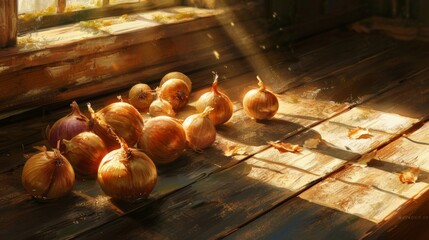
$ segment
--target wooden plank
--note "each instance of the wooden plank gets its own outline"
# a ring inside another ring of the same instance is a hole
[[[394,211],[385,219],[367,233],[368,239],[374,239],[382,237],[394,237],[399,238],[408,236],[417,239],[424,237],[427,233],[427,228],[424,227],[427,220],[428,211],[427,204],[429,197],[428,178],[429,166],[426,160],[428,155],[429,141],[428,137],[429,129],[429,125],[426,121],[426,124],[416,131],[403,136],[391,144],[388,145],[377,153],[377,158],[367,163],[369,167],[380,169],[388,173],[400,173],[414,167],[418,167],[421,170],[416,183],[403,186],[399,183],[396,188],[413,189],[416,194],[410,197],[404,205]]]
[[[58,61],[58,57],[54,57],[46,54],[47,50],[51,54],[58,56],[62,54],[61,60],[73,57],[78,57],[104,51],[109,51],[120,48],[151,41],[156,37],[155,39],[169,38],[169,37],[219,26],[219,20],[214,16],[215,12],[211,16],[201,17],[194,20],[175,24],[160,24],[143,18],[136,14],[130,16],[130,19],[136,18],[137,25],[132,25],[135,31],[131,33],[115,34],[112,36],[106,32],[89,31],[80,28],[79,24],[73,25],[68,25],[34,32],[30,34],[26,34],[21,37],[24,41],[28,38],[32,42],[39,42],[42,46],[24,49],[17,48],[7,49],[0,52],[2,66],[5,68],[2,72],[9,72],[18,70],[23,68],[46,64]],[[125,23],[118,22],[110,27],[118,25],[123,28],[134,21],[129,21]],[[117,17],[115,18],[105,18],[99,21],[120,19]]]
[[[31,198],[23,189],[21,182],[21,169],[10,173],[0,175],[1,184],[0,191],[5,194],[0,197],[1,206],[0,209],[0,235],[7,238],[22,239],[28,237],[36,237],[56,238],[64,234],[64,230],[67,231],[75,230],[90,225],[107,217],[117,216],[106,200],[102,198],[94,199],[88,199],[78,194],[72,194],[57,201],[47,202],[38,202]],[[69,226],[69,229],[63,229],[62,226]],[[55,225],[54,229],[48,227]]]
[[[398,210],[396,215],[393,217],[388,219],[385,224],[379,224],[373,228],[373,230],[365,235],[365,239],[401,239],[406,238],[421,239],[425,239],[428,233],[427,224],[429,213],[427,205],[429,197],[429,191],[425,191],[424,193],[419,194],[418,198],[415,198],[408,202]]]
[[[196,53],[205,49],[211,53],[213,48],[232,45],[221,28],[208,30],[196,32],[190,34],[177,36],[173,38],[162,39],[121,49],[121,51],[109,51],[74,59],[73,61],[66,61],[48,65],[44,65],[19,72],[14,72],[1,76],[0,80],[5,86],[2,90],[0,101],[4,102],[14,96],[23,94],[27,96],[29,91],[37,91],[38,88],[46,88],[57,89],[62,87],[66,88],[75,84],[81,85],[96,79],[104,79],[106,75],[110,76],[118,75],[133,71],[134,69],[146,67],[169,62],[180,61],[182,55],[192,54],[195,58]],[[19,88],[15,88],[11,86],[12,84],[22,86]],[[212,39],[207,38],[207,34],[211,35]],[[206,38],[208,41],[201,41]]]
[[[390,219],[397,217],[397,210],[407,206],[422,194],[429,189],[427,179],[427,164],[425,160],[428,145],[422,143],[427,142],[428,123],[424,127],[407,137],[402,137],[378,151],[376,156],[370,157],[364,162],[368,162],[366,167],[360,163],[351,165],[336,173],[307,190],[292,200],[288,201],[231,235],[230,239],[237,239],[274,236],[288,236],[289,232],[297,238],[307,236],[322,236],[326,238],[337,238],[339,231],[345,231],[348,235],[360,238],[378,229],[386,230],[396,222],[390,223]],[[426,74],[422,73],[412,81],[404,83],[405,86],[401,86],[383,94],[366,104],[371,105],[375,102],[381,105],[390,112],[395,112],[394,109],[402,110],[403,106],[408,106],[412,109],[429,104],[429,100],[426,94],[415,92],[417,86],[423,91],[429,87],[426,80]],[[414,184],[404,184],[400,182],[399,173],[412,167],[420,167],[421,171],[418,182]],[[325,209],[331,209],[330,212],[337,212],[341,217],[330,219],[329,223],[324,221]],[[343,143],[342,131],[340,126],[337,130],[331,129],[331,134],[337,135],[335,142]],[[296,222],[310,221],[310,219],[316,219],[323,222],[309,226],[304,224],[296,225]],[[411,114],[421,120],[428,117],[428,112],[423,111]],[[350,217],[355,227],[351,228],[344,226],[344,217]],[[394,123],[402,130],[404,125],[393,119],[389,118]],[[351,149],[357,152],[364,152],[360,145]],[[399,95],[397,100],[390,101],[387,96]],[[389,124],[385,119],[376,117],[376,120],[384,124]],[[387,131],[393,128],[386,125],[382,127]],[[370,151],[374,149],[373,146],[366,149]],[[305,207],[300,206],[302,202],[306,203]],[[323,139],[326,139],[326,134],[322,134]],[[408,139],[415,139],[414,143]],[[290,230],[293,225],[295,230]],[[355,116],[359,120],[359,115]],[[298,213],[294,209],[299,209]]]
[[[347,70],[346,68],[360,69],[364,63],[372,59],[378,59],[378,55],[383,55],[394,49],[397,43],[390,41],[385,41],[383,37],[379,38],[376,34],[371,36],[359,35],[352,39],[344,41],[340,41],[336,44],[302,56],[297,56],[299,60],[287,66],[289,67],[281,69],[276,68],[274,69],[285,75],[283,75],[286,80],[290,80],[292,83],[283,80],[284,87],[278,91],[282,92],[286,89],[303,85],[312,86],[308,84],[314,81],[316,86],[322,84],[328,80],[327,76],[335,77],[334,73]],[[362,42],[368,42],[367,45],[362,46]],[[363,51],[356,52],[356,48]],[[352,78],[350,81],[355,82]],[[367,69],[367,71],[371,71],[371,69]],[[344,78],[342,82],[346,82]],[[332,81],[338,81],[340,79]]]
[[[16,24],[17,20],[17,10],[18,8],[16,0],[9,1],[2,1],[0,4],[0,49],[4,47],[12,47],[16,45],[17,35],[17,28]]]
[[[351,110],[340,115],[313,128],[316,131],[320,133],[322,139],[328,143],[333,145],[340,149],[351,151],[356,153],[363,154],[372,149],[374,149],[386,142],[388,142],[398,134],[412,127],[419,120],[402,116],[360,107],[356,107]],[[368,138],[359,139],[351,138],[349,135],[350,131],[357,128],[367,129],[371,136]]]
[[[412,97],[413,103],[409,105],[409,98],[414,95],[421,96],[425,96],[429,91],[426,77],[421,77],[422,75],[427,74],[427,71],[419,74],[420,78],[415,81],[410,81],[403,84],[404,86],[400,88],[387,92],[380,97],[369,102],[365,104],[372,109],[384,111],[411,117],[416,118],[424,118],[428,114],[426,98],[425,97],[417,98]],[[390,104],[386,106],[385,102],[389,102]]]
[[[75,57],[96,53],[102,51],[108,51],[136,44],[139,44],[157,39],[167,38],[178,35],[196,31],[208,29],[212,27],[218,27],[225,24],[219,15],[221,12],[212,10],[204,13],[198,13],[193,21],[189,21],[173,24],[160,24],[141,17],[138,14],[130,15],[130,19],[136,18],[136,21],[126,22],[132,25],[133,32],[129,29],[124,33],[118,34],[114,30],[112,33],[114,36],[101,32],[88,32],[76,25],[68,25],[60,27],[38,31],[21,36],[23,40],[29,39],[36,43],[39,41],[42,46],[24,49],[16,48],[5,49],[0,52],[0,61],[3,73],[9,72],[32,66],[41,65],[58,61],[58,56],[64,56],[60,58]],[[124,32],[124,28],[129,28],[126,23],[116,23],[111,26],[120,29]],[[119,17],[114,18],[104,18],[99,21],[106,20],[118,19]],[[51,54],[55,54],[56,58],[45,53],[48,51]],[[240,20],[249,20],[249,18],[240,18]],[[155,13],[150,11],[148,14]],[[260,25],[263,22],[259,21]],[[140,24],[133,24],[135,22]]]
[[[348,69],[340,69],[334,72],[329,76],[320,81],[307,84],[300,89],[298,94],[310,98],[316,96],[321,99],[339,102],[360,103],[377,94],[380,90],[384,91],[396,86],[402,82],[427,69],[423,59],[427,58],[428,49],[421,42],[409,45],[405,44],[400,44],[392,49],[383,53],[378,56],[356,64],[350,65]],[[379,79],[388,79],[386,82]],[[377,65],[377,70],[372,67]]]

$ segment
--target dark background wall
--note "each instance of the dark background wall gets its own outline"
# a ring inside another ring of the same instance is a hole
[[[373,1],[368,0],[368,4],[373,14],[386,17],[396,17],[413,19],[423,23],[429,23],[429,0],[371,0]],[[391,7],[396,5],[396,9]]]

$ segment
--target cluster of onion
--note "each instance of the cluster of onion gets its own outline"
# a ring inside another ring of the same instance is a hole
[[[106,194],[117,199],[131,201],[146,197],[153,189],[157,178],[156,167],[150,158],[141,151],[127,147],[136,145],[142,135],[143,125],[143,119],[138,110],[128,103],[120,102],[113,103],[96,112],[87,104],[92,117],[89,119],[81,113],[76,102],[72,102],[72,113],[58,120],[47,132],[48,141],[52,144],[53,141],[58,139],[57,149],[48,152],[46,148],[40,148],[43,152],[32,156],[25,164],[22,179],[23,187],[35,198],[44,200],[58,198],[63,196],[70,192],[74,183],[75,171],[82,175],[96,178],[101,187]],[[62,152],[58,149],[61,141]]]
[[[152,90],[147,84],[139,83],[133,86],[129,91],[128,95],[130,104],[137,108],[140,112],[148,112],[152,117],[161,116],[167,116],[174,117],[176,113],[184,108],[188,103],[192,89],[192,83],[189,77],[180,72],[169,72],[161,80],[159,86],[156,90]]]
[[[216,131],[215,126],[227,122],[233,114],[233,106],[229,97],[217,89],[219,75],[215,74],[212,90],[204,94],[198,99],[196,107],[200,113],[188,116],[182,124],[176,119],[172,118],[176,112],[184,107],[188,102],[192,87],[190,79],[182,73],[175,72],[167,74],[161,81],[160,87],[157,91],[158,98],[153,102],[154,92],[146,84],[139,84],[132,87],[129,93],[130,104],[123,101],[110,104],[95,112],[88,103],[89,119],[81,113],[76,102],[71,103],[72,113],[60,119],[51,127],[47,129],[47,136],[50,144],[58,143],[57,148],[49,151],[44,148],[42,153],[37,154],[30,158],[25,165],[22,180],[26,190],[34,197],[40,199],[49,199],[61,197],[70,192],[74,182],[74,171],[82,175],[96,178],[103,191],[113,198],[122,200],[133,201],[147,197],[154,187],[157,179],[157,171],[155,165],[167,164],[176,160],[186,148],[203,149],[212,145],[216,138]],[[153,117],[145,123],[139,111],[149,111]],[[44,176],[46,171],[50,177]]]

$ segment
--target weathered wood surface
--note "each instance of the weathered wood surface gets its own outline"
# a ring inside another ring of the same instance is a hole
[[[427,200],[428,183],[427,178],[428,173],[427,169],[428,133],[429,125],[425,124],[422,128],[411,134],[400,138],[378,151],[375,157],[367,159],[366,164],[354,164],[335,174],[291,200],[282,205],[233,234],[228,238],[233,239],[252,239],[264,237],[285,238],[310,238],[315,237],[327,239],[353,239],[365,237],[378,240],[380,236],[388,236],[397,238],[406,237],[416,239],[424,239],[426,230],[422,229],[422,222],[418,227],[412,226],[412,222],[425,221],[424,217],[428,207],[424,205]],[[420,167],[421,171],[415,184],[405,184],[400,181],[399,174],[412,167]],[[391,234],[391,228],[400,227],[402,222],[408,222],[408,227],[418,232],[402,231]],[[415,210],[419,208],[423,211],[417,212],[409,211],[409,209]],[[420,221],[413,221],[413,212],[416,217]]]
[[[68,25],[60,27],[36,31],[29,34],[25,34],[20,38],[32,40],[26,48],[24,44],[15,48],[2,49],[0,52],[1,73],[9,72],[19,70],[23,68],[38,65],[42,65],[58,61],[55,56],[59,56],[63,59],[93,54],[98,52],[109,51],[120,48],[143,43],[158,39],[167,38],[196,31],[205,30],[215,27],[223,26],[228,27],[231,22],[227,20],[223,14],[227,10],[206,10],[183,7],[175,7],[167,9],[148,12],[144,14],[130,14],[129,21],[110,22],[112,25],[101,28],[100,31],[90,31],[80,28],[78,24]],[[168,24],[162,24],[151,20],[153,15],[166,14],[172,12],[179,12],[184,9],[195,14],[194,17]],[[248,14],[239,13],[250,11],[255,8],[249,7],[246,9],[238,9],[230,10],[232,15],[237,16],[239,22],[249,20],[254,21],[251,25],[256,31],[260,30],[263,26],[267,27],[267,23],[262,21],[261,17],[257,12],[250,18]],[[105,18],[99,20],[114,20],[120,17],[113,18]]]
[[[413,208],[413,201],[429,189],[427,181],[427,161],[423,160],[427,154],[428,123],[421,129],[382,148],[375,154],[365,156],[354,164],[347,166],[343,170],[331,175],[327,178],[290,201],[288,201],[231,235],[230,239],[251,239],[270,236],[281,238],[319,237],[333,239],[343,239],[346,235],[351,239],[365,237],[375,233],[374,237],[386,234],[387,229],[401,222],[401,216],[397,211],[404,212],[409,216],[412,212],[407,211],[407,206]],[[428,112],[423,110],[429,105],[429,100],[424,92],[429,86],[426,73],[422,73],[402,85],[383,94],[364,104],[369,114],[353,114],[353,118],[358,119],[359,125],[363,126],[366,122],[371,124],[370,128],[379,131],[381,127],[384,133],[392,133],[392,124],[396,124],[398,134],[410,127],[392,118],[385,119],[377,117],[378,123],[383,124],[378,126],[377,121],[368,122],[368,115],[382,112],[370,108],[370,106],[384,106],[380,108],[389,112],[400,112],[407,116],[403,108],[418,109],[418,111],[408,111],[410,117],[414,117],[415,121],[423,121],[429,117]],[[334,118],[328,122],[315,127],[315,131],[328,130],[322,136],[323,140],[330,138],[331,144],[357,152],[366,153],[370,152],[380,146],[384,146],[382,141],[376,146],[370,146],[362,150],[362,145],[349,147],[351,139],[347,139],[345,127],[338,127],[334,129],[325,129],[322,125],[328,125],[334,122],[342,123]],[[421,171],[416,184],[405,184],[400,181],[399,173],[414,167],[419,167]],[[428,200],[422,199],[418,201],[421,207]],[[402,134],[391,135],[393,141]],[[354,140],[364,142],[374,138]],[[312,223],[312,219],[317,219],[318,223]],[[336,117],[344,119],[343,114]],[[425,235],[416,235],[421,238]]]
[[[306,140],[318,139],[322,141],[314,151],[306,150],[299,154],[287,153],[282,155],[276,150],[271,148],[256,155],[245,161],[223,171],[211,175],[207,178],[199,181],[180,191],[136,212],[129,214],[127,218],[122,218],[82,236],[82,238],[90,237],[95,239],[104,236],[109,236],[117,232],[122,236],[129,237],[141,234],[156,232],[167,238],[175,238],[179,236],[185,238],[214,238],[226,236],[237,228],[259,216],[284,201],[298,194],[335,171],[339,171],[350,162],[356,162],[364,153],[384,145],[406,130],[410,128],[419,120],[359,107],[346,112],[323,123],[300,135],[293,136],[286,141],[303,146]],[[348,138],[348,130],[357,127],[369,128],[374,137],[356,140]],[[380,79],[384,84],[374,86],[374,96],[384,91],[386,87],[390,87],[390,75]],[[407,70],[400,73],[397,77],[403,80],[421,71],[426,66],[416,65],[414,71]],[[363,81],[374,72],[369,71],[357,77],[354,81]],[[349,71],[358,71],[366,68],[366,62],[350,68]],[[127,234],[121,230],[129,221],[136,223],[134,228],[127,228]],[[383,66],[383,61],[387,70],[391,63],[380,60],[379,65]],[[369,221],[365,223],[368,229],[375,225]],[[286,92],[290,94],[299,89],[294,89]],[[259,134],[259,130],[247,134]],[[409,99],[409,105],[413,104],[413,99]],[[386,119],[393,120],[386,125]],[[360,88],[353,92],[359,94]],[[265,144],[261,141],[253,144]],[[178,226],[171,229],[167,226]],[[231,133],[231,137],[239,134]],[[354,233],[358,236],[363,233]],[[249,229],[255,229],[254,225]]]

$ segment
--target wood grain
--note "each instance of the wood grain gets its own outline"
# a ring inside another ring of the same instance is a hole
[[[0,4],[0,49],[6,47],[12,47],[16,45],[17,37],[17,24],[16,26],[18,16],[17,15],[18,8],[16,0],[9,1],[2,1]]]
[[[299,237],[320,235],[326,238],[339,238],[338,229],[342,229],[350,235],[360,238],[372,233],[383,235],[383,232],[396,223],[401,222],[400,217],[403,208],[403,213],[410,214],[406,207],[428,189],[426,162],[416,157],[421,155],[424,159],[427,151],[427,133],[428,127],[426,123],[422,128],[406,137],[402,137],[377,151],[375,156],[367,160],[368,164],[353,164],[348,166],[305,191],[297,197],[283,204],[231,235],[229,239],[246,239],[264,236],[292,236]],[[373,106],[374,101],[391,112],[402,109],[404,105],[412,108],[429,104],[429,99],[423,94],[415,93],[407,95],[407,89],[414,89],[417,84],[422,90],[427,88],[426,74],[422,73],[415,76],[412,80],[373,99],[364,105]],[[398,133],[402,132],[408,127],[390,117],[385,121],[382,117],[376,117],[377,120],[368,122],[375,128],[381,128],[390,133],[392,128],[389,124],[396,123]],[[416,184],[402,184],[399,178],[399,173],[413,167],[421,167],[421,172]],[[296,225],[295,221],[300,221],[320,218],[322,226],[329,225],[329,228],[320,228],[319,223],[310,225]],[[329,212],[335,212],[342,216],[330,220],[329,224],[324,223],[325,216],[320,214],[329,208]],[[334,131],[326,129],[330,133],[336,135],[334,140],[343,143],[341,127],[337,127]],[[343,217],[353,219],[354,228],[345,227]],[[412,114],[420,121],[428,117],[427,112],[420,111],[418,115]],[[355,147],[347,147],[357,152],[364,152],[361,145]],[[396,95],[402,102],[386,97]],[[338,116],[336,120],[347,117],[347,113]],[[309,203],[305,208],[300,208],[303,201]],[[289,215],[294,209],[299,209],[295,215]],[[359,120],[359,114],[349,114]],[[374,127],[378,121],[382,126]],[[376,146],[368,147],[367,150],[372,150]],[[286,231],[294,225],[294,230]],[[420,206],[426,200],[421,199]],[[326,140],[326,133],[321,136]],[[322,128],[323,124],[314,128]],[[385,230],[377,232],[377,228]],[[344,122],[350,122],[350,118]],[[404,120],[408,118],[400,117]],[[366,124],[362,122],[358,125]],[[330,121],[334,122],[335,118]],[[406,221],[403,217],[402,221]]]

